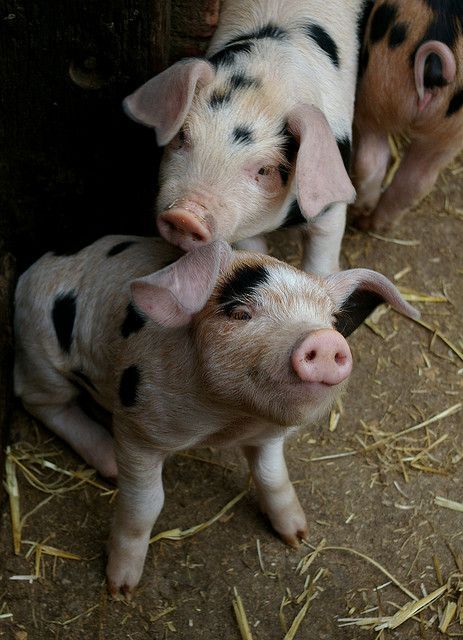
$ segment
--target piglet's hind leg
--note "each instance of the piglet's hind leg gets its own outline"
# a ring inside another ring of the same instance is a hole
[[[414,140],[408,149],[394,178],[390,185],[383,193],[379,202],[370,219],[369,228],[376,231],[386,231],[393,227],[410,208],[420,202],[432,189],[438,177],[439,173],[455,156],[461,146],[461,139],[456,141],[457,147],[452,149],[447,147],[442,148],[442,140],[427,140],[425,144]]]
[[[105,428],[87,416],[74,399],[63,405],[29,405],[24,401],[24,406],[28,411],[69,444],[88,464],[96,469],[102,476],[113,479],[117,478],[117,466],[115,456],[113,439]]]
[[[293,486],[289,478],[284,455],[284,438],[269,441],[259,446],[249,446],[243,447],[243,451],[248,461],[253,479],[258,493],[261,509],[269,518],[273,527],[284,541],[294,547],[300,539],[305,539],[308,534],[308,528],[307,521]]]

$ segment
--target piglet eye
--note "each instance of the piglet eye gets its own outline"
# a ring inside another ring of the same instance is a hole
[[[270,165],[266,165],[268,166],[264,166],[259,169],[258,174],[263,175],[270,175],[275,169],[276,168]]]
[[[240,306],[242,307],[237,307],[231,311],[230,316],[231,319],[238,320],[242,320],[246,321],[251,319],[252,315],[250,310],[248,307]]]

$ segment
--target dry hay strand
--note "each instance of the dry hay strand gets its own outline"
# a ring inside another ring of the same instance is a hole
[[[35,573],[34,575],[37,580],[41,575],[41,566],[42,556],[45,555],[68,560],[82,560],[82,558],[76,554],[66,551],[64,551],[55,547],[45,544],[45,541],[41,543],[33,541],[23,540],[24,544],[30,545],[30,548],[25,555],[26,560],[35,552]]]
[[[449,301],[445,295],[437,296],[430,295],[418,292],[406,287],[397,287],[405,300],[409,302],[432,303],[448,303]]]
[[[434,503],[438,506],[459,512],[463,512],[463,503],[450,500],[440,496],[435,496]]]
[[[390,469],[395,468],[404,474],[406,464],[410,469],[444,475],[450,472],[431,454],[437,447],[447,440],[449,434],[444,434],[439,437],[435,436],[427,427],[444,419],[452,416],[461,411],[463,403],[459,402],[421,422],[396,433],[386,433],[374,425],[360,421],[364,431],[363,439],[357,436],[362,448],[308,458],[298,458],[304,462],[322,462],[355,456],[361,454],[365,455],[375,451],[382,466]],[[424,433],[416,438],[410,438],[411,434],[425,430]],[[374,442],[368,442],[369,438]]]
[[[217,513],[205,522],[196,525],[184,530],[177,528],[161,532],[157,534],[150,539],[149,543],[152,544],[161,540],[165,540],[178,541],[193,536],[209,527],[217,521],[248,493],[249,489],[247,488],[230,501]]]
[[[359,551],[350,547],[336,546],[326,546],[325,540],[322,540],[317,547],[312,547],[312,551],[307,556],[301,560],[300,565],[302,567],[310,566],[311,562],[311,556],[313,555],[317,556],[328,551],[333,551],[351,554],[359,557],[376,567],[378,569],[392,582],[409,597],[416,602],[419,598],[414,594],[396,578],[382,565],[374,559]],[[303,543],[310,547],[312,546],[303,541]]]
[[[422,623],[424,618],[416,616],[428,609],[432,610],[432,605],[445,596],[449,598],[457,598],[460,602],[463,583],[459,580],[462,578],[461,574],[455,574],[443,585],[418,600],[411,600],[397,610],[395,614],[391,616],[345,618],[337,618],[341,626],[356,626],[364,628],[372,628],[376,631],[382,631],[388,629],[395,629],[412,619]],[[426,627],[430,628],[437,619],[439,632],[452,636],[459,636],[461,633],[449,633],[448,628],[454,622],[458,609],[458,602],[448,599],[443,610],[439,608],[438,613],[433,615],[426,623]],[[457,581],[452,580],[456,577]],[[462,624],[460,619],[459,624]]]
[[[248,621],[242,600],[235,586],[234,589],[234,597],[232,602],[233,608],[240,632],[242,640],[253,640],[253,638]]]
[[[287,593],[282,600],[279,609],[279,618],[281,627],[285,635],[283,640],[293,640],[307,613],[313,601],[323,592],[323,588],[317,584],[322,577],[324,577],[327,572],[325,568],[320,568],[313,578],[309,575],[306,577],[303,590],[298,596],[292,597],[289,589],[287,587]],[[289,628],[285,617],[284,609],[291,604],[297,606],[302,605],[296,614]],[[297,567],[296,572],[302,573]]]
[[[101,490],[104,495],[113,495],[117,491],[95,480],[96,470],[83,467],[76,470],[63,468],[48,459],[61,454],[63,452],[53,450],[43,451],[25,442],[19,442],[11,449],[10,458],[21,472],[28,483],[40,492],[55,495],[77,490],[86,484],[90,485]]]
[[[10,447],[8,447],[6,451],[5,474],[5,488],[9,497],[9,502],[13,542],[13,546],[15,555],[20,555],[21,539],[21,526],[20,505],[19,488],[16,475],[16,469]]]
[[[463,352],[451,341],[437,328],[422,320],[417,318],[411,318],[412,321],[427,329],[429,331],[433,333],[432,341],[437,337],[463,362]]]
[[[312,550],[307,556],[301,559],[297,569],[301,573],[309,568],[315,559],[327,551],[339,552],[352,554],[366,561],[382,572],[389,580],[386,586],[392,583],[411,599],[403,606],[399,607],[395,614],[390,616],[385,615],[342,618],[338,618],[339,626],[356,626],[380,632],[378,639],[384,630],[397,628],[411,619],[421,622],[423,621],[416,616],[427,609],[432,609],[432,605],[445,596],[447,600],[444,608],[439,608],[438,613],[433,615],[427,622],[428,629],[437,619],[439,631],[450,636],[456,636],[461,634],[447,631],[452,623],[463,625],[463,576],[460,572],[452,574],[447,581],[429,594],[424,591],[423,597],[419,598],[403,584],[380,563],[367,555],[353,548],[338,546],[328,546],[324,539],[315,547],[309,545]],[[443,582],[442,573],[438,559],[434,556],[434,563],[438,580]],[[280,619],[282,610],[288,603],[288,598],[285,598],[280,607]],[[375,607],[364,612],[369,613],[379,608]]]
[[[374,232],[368,231],[367,235],[375,239],[388,243],[390,243],[402,246],[413,247],[419,246],[421,244],[419,240],[415,239],[410,240],[388,237],[378,234]]]

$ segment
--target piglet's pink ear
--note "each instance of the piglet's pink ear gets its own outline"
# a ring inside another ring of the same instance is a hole
[[[326,281],[330,295],[337,307],[335,328],[345,337],[351,334],[368,316],[377,306],[385,302],[389,304],[397,311],[408,317],[416,319],[420,317],[419,311],[405,301],[396,287],[383,275],[372,270],[359,268],[345,271],[329,276]]]
[[[414,68],[415,84],[418,96],[418,107],[419,111],[423,111],[429,104],[440,88],[454,82],[456,75],[457,67],[455,57],[450,48],[442,42],[430,40],[421,45],[416,52]]]
[[[207,245],[189,252],[174,263],[157,272],[136,280],[131,283],[132,298],[137,307],[160,325],[171,328],[187,325],[195,314],[203,308],[211,295],[217,281],[220,270],[226,268],[231,256],[231,247],[223,241],[215,241]]]
[[[339,202],[351,203],[355,198],[355,191],[344,166],[343,161],[334,136],[324,115],[316,106],[305,104],[298,104],[290,114],[288,120],[289,128],[299,141],[299,148],[296,164],[296,177],[297,197],[300,209],[306,218],[311,218],[317,215],[329,205]]]
[[[177,134],[184,122],[191,105],[197,85],[206,85],[212,81],[215,75],[214,67],[205,60],[195,58],[179,61],[147,82],[124,100],[123,105],[125,111],[131,118],[156,130],[157,141],[159,146],[165,146]]]

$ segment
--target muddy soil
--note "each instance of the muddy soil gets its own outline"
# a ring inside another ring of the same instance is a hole
[[[310,523],[309,547],[288,548],[276,537],[258,510],[253,488],[217,522],[186,540],[156,542],[150,549],[141,583],[133,602],[114,601],[106,595],[104,580],[104,550],[112,509],[110,492],[49,471],[24,460],[52,493],[36,489],[17,465],[21,514],[25,515],[49,497],[24,523],[19,555],[14,554],[8,502],[1,505],[0,571],[0,637],[21,640],[203,639],[239,640],[241,636],[232,606],[236,588],[241,597],[253,639],[282,639],[298,613],[303,619],[294,637],[300,640],[440,639],[439,618],[448,602],[458,602],[454,592],[397,629],[383,632],[341,625],[340,618],[389,616],[411,599],[406,590],[418,598],[435,590],[453,574],[463,573],[463,513],[436,505],[435,496],[463,502],[463,409],[396,439],[389,437],[463,402],[463,362],[438,335],[390,310],[373,318],[377,323],[362,326],[350,339],[356,365],[347,394],[330,418],[289,440],[286,451],[290,472]],[[345,266],[365,266],[381,270],[407,290],[448,300],[417,303],[423,318],[462,351],[463,287],[462,242],[463,166],[456,164],[445,172],[433,193],[391,235],[405,243],[388,242],[348,229],[342,254]],[[164,473],[166,503],[153,532],[204,523],[248,485],[247,469],[239,452],[202,450],[169,459]],[[77,470],[81,462],[68,448],[17,407],[12,421],[12,451],[39,454],[62,469]],[[77,555],[79,559],[67,559],[42,553],[38,560],[36,542]],[[327,548],[316,555],[305,574],[297,570],[298,563],[323,541]],[[457,614],[446,633],[461,635],[460,603]],[[279,237],[274,243],[285,243],[286,253],[296,253],[295,245]],[[36,575],[37,580],[14,580],[15,576]],[[65,482],[75,490],[55,492]]]

